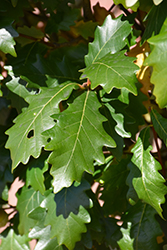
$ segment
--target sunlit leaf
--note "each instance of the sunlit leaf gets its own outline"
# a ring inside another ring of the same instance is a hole
[[[104,163],[104,156],[101,148],[105,145],[111,147],[115,147],[115,143],[113,139],[106,133],[102,126],[102,122],[106,120],[99,112],[100,104],[97,98],[96,94],[90,91],[85,91],[83,94],[76,98],[74,102],[63,112],[58,115],[54,115],[53,117],[57,122],[55,126],[50,130],[46,131],[44,134],[51,138],[51,140],[45,148],[47,150],[53,150],[53,152],[49,158],[49,163],[52,163],[51,173],[54,179],[53,181],[54,191],[56,193],[64,187],[69,187],[74,180],[81,181],[81,178],[84,171],[91,173],[93,173],[94,168],[93,165],[93,161],[96,160],[97,162]]]
[[[0,31],[0,50],[4,52],[4,53],[8,53],[15,57],[17,56],[14,46],[15,44],[15,42],[12,36],[9,32],[9,31],[4,28],[1,28]]]
[[[105,20],[102,26],[101,27],[97,26],[95,33],[95,38],[93,42],[89,44],[89,52],[87,56],[85,56],[85,62],[87,67],[89,66],[96,61],[100,59],[110,52],[113,54],[117,52],[121,49],[126,45],[125,39],[129,34],[131,30],[130,24],[126,21],[121,21],[121,17],[118,18],[113,20],[111,16],[109,15],[108,15]]]
[[[167,106],[167,93],[163,90],[166,88],[167,74],[167,70],[166,66],[167,56],[165,45],[166,40],[167,36],[167,18],[163,25],[159,34],[159,35],[150,38],[148,41],[152,46],[153,44],[153,50],[145,61],[145,65],[148,65],[153,67],[153,72],[151,76],[151,81],[154,85],[154,89],[153,93],[156,97],[156,101],[160,107],[161,108],[163,108]]]
[[[149,153],[152,148],[149,144],[149,128],[145,128],[147,129],[142,130],[136,144],[131,151],[132,151],[133,155],[132,160],[133,166],[130,170],[130,175],[132,175],[133,176],[131,180],[133,184],[133,186],[139,198],[140,199],[149,204],[158,212],[161,217],[162,215],[162,211],[161,204],[165,202],[165,197],[164,197],[167,193],[167,188],[164,183],[165,181],[161,174],[158,172],[161,168],[161,166],[159,162],[155,160],[153,156]]]
[[[92,62],[92,64],[84,69],[81,78],[89,78],[91,81],[91,86],[93,89],[99,85],[100,85],[104,88],[107,93],[111,92],[111,91],[114,87],[119,89],[124,88],[125,88],[131,92],[136,95],[137,93],[135,84],[136,82],[135,72],[139,69],[138,68],[133,62],[134,58],[125,57],[124,52],[119,52],[114,54],[109,53],[104,56],[104,57],[96,59],[96,60]]]
[[[6,134],[10,135],[5,148],[9,148],[11,152],[12,162],[13,169],[15,169],[18,165],[21,162],[25,164],[27,163],[31,155],[35,158],[39,156],[41,152],[41,148],[47,144],[47,139],[41,135],[42,132],[54,126],[55,122],[53,120],[50,116],[55,113],[59,112],[59,106],[60,101],[67,99],[71,93],[76,84],[72,83],[68,83],[51,89],[46,88],[42,88],[39,94],[27,97],[26,101],[30,104],[28,108],[23,111],[14,121],[15,125],[6,132]],[[20,133],[15,133],[16,129]]]
[[[18,228],[20,234],[24,234],[28,233],[30,228],[31,228],[35,225],[35,221],[28,217],[28,213],[33,209],[39,206],[43,199],[43,197],[40,193],[38,190],[38,192],[33,189],[34,188],[29,188],[23,187],[21,193],[22,194],[17,194],[18,201],[17,206],[17,210],[19,211],[20,221]]]

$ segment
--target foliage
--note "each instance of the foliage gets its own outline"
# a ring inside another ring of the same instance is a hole
[[[167,190],[166,181],[167,159],[167,96],[166,91],[167,73],[166,69],[167,59],[166,51],[167,43],[166,35],[167,25],[166,0],[115,0],[109,11],[97,4],[92,10],[88,0],[79,5],[74,0],[1,0],[0,13],[0,160],[0,215],[1,239],[0,250],[13,249],[30,249],[30,240],[36,239],[35,250],[65,249],[74,250],[83,249],[153,250],[164,249],[167,245]],[[17,205],[13,206],[8,196],[11,186],[19,178],[24,184],[16,193]]]

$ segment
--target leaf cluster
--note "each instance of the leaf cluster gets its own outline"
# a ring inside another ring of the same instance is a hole
[[[0,250],[13,249],[30,249],[31,239],[36,240],[35,250],[48,250],[52,249],[67,250],[107,249],[152,250],[165,249],[167,242],[166,220],[167,216],[167,190],[166,181],[167,159],[167,138],[166,47],[167,14],[165,10],[167,2],[163,0],[131,0],[115,1],[108,11],[98,4],[92,8],[88,0],[77,5],[77,1],[69,0],[1,0],[0,13],[0,173]],[[24,184],[16,193],[17,201],[16,207],[11,204],[9,193],[13,185],[19,178]]]

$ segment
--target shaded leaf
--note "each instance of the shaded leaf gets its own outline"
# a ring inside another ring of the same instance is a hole
[[[85,63],[87,67],[89,66],[96,61],[100,59],[110,52],[113,54],[117,52],[121,49],[126,45],[125,39],[129,34],[131,30],[130,24],[126,21],[121,21],[121,17],[118,18],[113,20],[111,16],[109,15],[108,15],[105,20],[102,26],[101,27],[97,26],[95,33],[95,38],[93,42],[89,44],[89,51],[87,56],[85,56]]]
[[[150,115],[151,113],[151,118],[154,128],[159,136],[164,142],[167,147],[167,119],[163,118],[155,109],[152,109]]]
[[[153,44],[153,50],[145,61],[145,65],[148,65],[153,67],[153,71],[151,77],[151,81],[154,85],[154,89],[153,93],[156,97],[156,101],[160,107],[161,108],[163,108],[167,106],[167,93],[163,90],[166,88],[166,84],[167,78],[166,79],[167,73],[166,63],[167,59],[167,55],[166,51],[165,46],[167,35],[167,19],[166,19],[163,25],[159,34],[159,35],[150,38],[148,41],[152,46]]]
[[[28,188],[24,186],[21,191],[21,195],[17,193],[18,202],[17,203],[17,210],[19,211],[20,221],[18,228],[20,234],[24,234],[28,233],[30,228],[31,228],[35,225],[35,221],[27,216],[29,212],[39,206],[43,199],[44,199],[42,195],[41,195],[39,191],[38,192],[36,191],[32,188]]]
[[[112,214],[121,213],[125,211],[127,206],[127,201],[126,194],[128,190],[128,186],[126,184],[126,179],[128,175],[129,170],[128,172],[127,166],[129,162],[131,157],[126,157],[128,158],[122,158],[120,161],[114,162],[110,165],[100,178],[100,180],[102,180],[104,184],[103,185],[104,189],[102,190],[102,194],[100,197],[101,200],[104,200],[104,204],[103,206],[104,210],[107,215]]]
[[[3,238],[5,237],[0,237],[2,240],[2,242],[0,246],[0,250],[9,250],[13,249],[22,250],[28,250],[30,249],[28,243],[27,243],[29,240],[27,236],[25,235],[22,236],[20,235],[15,234],[14,230],[12,229],[11,228],[7,236],[8,237]]]
[[[152,36],[158,35],[163,24],[167,16],[166,10],[167,6],[167,2],[166,1],[162,1],[158,6],[153,5],[153,6],[149,12],[147,16],[147,23],[146,28],[142,37],[142,43],[146,40],[150,38]],[[157,21],[158,19],[158,23]]]
[[[131,151],[133,152],[132,162],[135,166],[131,169],[132,173],[131,171],[132,176],[134,176],[132,180],[133,186],[139,198],[140,199],[149,204],[158,212],[161,217],[162,215],[162,211],[161,204],[165,202],[165,194],[167,194],[167,188],[164,183],[165,181],[161,174],[157,171],[161,169],[161,166],[159,162],[155,160],[153,156],[150,154],[151,146],[149,146],[149,128],[145,128],[147,129],[142,130],[136,144]],[[135,169],[138,168],[138,170]]]
[[[11,157],[13,162],[12,169],[15,169],[18,165],[21,162],[25,164],[27,163],[31,154],[35,158],[39,157],[41,152],[41,148],[47,144],[47,139],[41,135],[42,132],[54,126],[55,122],[53,120],[50,116],[56,112],[59,112],[59,106],[60,101],[67,99],[76,85],[75,83],[66,83],[68,84],[61,85],[51,89],[47,88],[42,88],[39,94],[31,96],[26,97],[26,101],[30,104],[28,108],[23,110],[23,111],[14,121],[15,125],[5,132],[10,135],[5,148],[9,148],[11,152]],[[14,133],[17,129],[20,133]]]
[[[53,150],[49,158],[49,163],[52,163],[51,174],[55,180],[53,180],[54,192],[56,193],[64,187],[69,187],[74,180],[80,182],[82,175],[84,171],[91,173],[94,171],[93,162],[95,159],[97,162],[104,163],[104,156],[102,150],[103,145],[111,147],[115,147],[115,143],[113,139],[106,133],[102,126],[102,122],[106,120],[98,111],[100,104],[95,93],[90,91],[86,91],[74,100],[74,102],[63,112],[58,115],[54,115],[53,118],[57,120],[56,124],[52,129],[43,133],[52,139],[49,143],[45,148],[47,150]]]
[[[33,159],[28,165],[28,167],[26,171],[26,186],[32,186],[35,191],[37,191],[39,190],[41,194],[44,194],[45,189],[44,180],[44,175],[43,175],[48,169],[48,164],[47,160],[48,154],[44,153],[37,159]]]
[[[89,208],[90,206],[90,200],[86,194],[85,193],[86,190],[90,189],[90,184],[85,180],[83,180],[79,186],[75,187],[75,185],[70,186],[72,187],[62,189],[60,192],[55,195],[54,200],[56,203],[56,215],[58,216],[62,214],[65,219],[68,217],[71,212],[75,214],[78,214],[79,209],[80,205],[81,205],[86,208]]]
[[[94,31],[97,25],[97,23],[91,21],[85,22],[82,20],[78,22],[77,22],[75,26],[71,27],[71,29],[75,35],[79,36],[80,35],[86,39],[90,38],[88,37],[93,37],[94,35]]]
[[[47,208],[48,212],[46,216],[45,225],[51,225],[51,238],[56,237],[60,246],[62,244],[66,245],[69,250],[73,249],[75,245],[75,243],[81,239],[81,233],[86,232],[87,230],[85,224],[90,222],[90,217],[88,213],[84,207],[80,206],[78,214],[76,215],[71,212],[68,217],[64,219],[63,215],[61,215],[57,217],[56,214],[56,204],[54,201],[54,194],[51,194],[42,202],[41,207]]]
[[[106,54],[103,58],[98,58],[94,61],[92,63],[89,67],[86,67],[83,71],[81,78],[89,78],[91,81],[91,86],[93,89],[99,85],[101,85],[107,93],[111,92],[111,90],[115,87],[119,89],[124,88],[125,88],[134,94],[137,95],[136,86],[135,87],[136,80],[135,73],[138,69],[138,67],[134,64],[133,63],[134,58],[129,58],[124,55],[125,51],[121,51],[114,54],[114,55],[110,53]]]
[[[149,205],[141,202],[140,200],[136,205],[132,206],[126,213],[126,215],[122,218],[124,222],[122,228],[127,228],[126,223],[131,223],[130,236],[131,240],[134,239],[133,245],[133,249],[136,250],[159,250],[160,248],[156,240],[156,236],[162,235],[162,232],[159,224],[155,218],[156,211]]]

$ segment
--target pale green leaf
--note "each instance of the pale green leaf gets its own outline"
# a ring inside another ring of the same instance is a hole
[[[150,38],[148,41],[152,46],[153,44],[153,50],[145,61],[145,65],[148,65],[153,67],[153,71],[151,77],[151,83],[155,84],[154,85],[154,88],[153,93],[156,97],[156,101],[160,107],[161,108],[163,108],[167,106],[167,92],[165,91],[166,87],[167,77],[167,66],[166,68],[167,58],[166,42],[167,36],[167,19],[166,19],[159,34],[159,35]]]
[[[111,16],[112,15],[108,15],[105,20],[102,26],[101,27],[97,26],[95,33],[95,38],[93,42],[89,44],[89,50],[88,55],[85,56],[85,63],[87,67],[89,66],[96,61],[103,57],[110,52],[112,53],[112,54],[117,52],[121,49],[126,45],[125,38],[130,34],[131,28],[130,24],[126,21],[121,21],[121,17],[118,18],[113,20]]]
[[[30,104],[28,108],[23,110],[23,111],[14,121],[15,125],[5,132],[10,135],[5,148],[9,148],[11,152],[12,164],[14,170],[18,165],[21,162],[25,164],[27,163],[31,155],[35,158],[39,157],[41,152],[41,148],[47,144],[47,139],[41,135],[42,132],[54,126],[55,122],[53,120],[50,116],[56,112],[57,114],[59,111],[59,105],[60,101],[67,99],[76,85],[75,83],[66,83],[68,84],[61,85],[54,88],[42,88],[39,94],[27,96],[25,100]]]
[[[133,172],[134,177],[132,180],[133,186],[139,198],[140,199],[149,204],[158,212],[161,217],[162,215],[162,211],[161,204],[165,202],[165,196],[167,193],[167,188],[164,183],[165,183],[165,181],[161,174],[158,171],[162,168],[160,164],[150,153],[150,151],[152,148],[149,144],[149,139],[150,135],[149,132],[149,128],[145,128],[147,129],[142,130],[136,144],[131,151],[133,152],[132,162],[134,165],[132,169],[130,174],[132,174]],[[136,173],[136,171],[137,167],[138,169]]]
[[[151,112],[151,118],[154,128],[161,139],[162,139],[166,146],[167,148],[167,119],[163,118],[155,109],[152,109]]]
[[[21,250],[29,250],[30,248],[27,242],[29,241],[28,237],[25,235],[22,236],[20,235],[15,234],[14,230],[12,229],[11,228],[6,238],[2,237],[1,236],[2,242],[0,246],[0,250],[13,250],[11,249],[16,250],[14,249]]]
[[[153,1],[155,5],[159,5],[163,0],[153,0]]]
[[[51,138],[51,140],[45,148],[47,150],[53,150],[49,158],[49,163],[52,163],[51,174],[54,178],[53,183],[55,193],[59,191],[64,187],[69,187],[74,180],[80,182],[82,175],[84,171],[91,173],[94,171],[93,162],[95,160],[100,163],[104,163],[105,159],[101,148],[105,145],[111,147],[115,147],[115,143],[113,139],[106,133],[102,126],[102,122],[106,120],[105,117],[100,114],[98,110],[100,108],[100,104],[95,93],[90,91],[86,91],[75,99],[73,103],[69,105],[69,106],[65,111],[53,116],[53,117],[57,122],[55,126],[50,130],[46,131],[44,134]]]
[[[118,242],[118,244],[121,250],[134,250],[133,245],[134,239],[131,239],[130,234],[130,230],[132,226],[132,224],[133,223],[129,222],[127,224],[127,229],[124,229],[123,227],[120,229],[123,235],[123,239],[122,237]]]
[[[50,236],[51,230],[51,226],[47,226],[47,227],[44,226],[44,222],[46,217],[46,209],[41,207],[37,207],[37,208],[29,212],[28,216],[31,218],[37,221],[36,225],[34,226],[28,235],[29,238],[34,239],[38,239],[38,241],[36,245],[34,250],[63,250],[64,248],[58,244],[57,239],[56,237],[52,238]]]
[[[126,8],[128,8],[126,9],[130,8],[134,11],[138,11],[137,10],[139,6],[139,1],[137,0],[114,0],[114,2],[116,5],[121,4]]]
[[[8,53],[15,57],[17,56],[16,54],[15,47],[14,49],[15,42],[12,36],[9,32],[9,31],[4,28],[1,28],[0,31],[0,50],[4,52],[6,54]]]
[[[32,188],[28,188],[24,186],[21,191],[21,195],[17,193],[18,202],[17,205],[17,209],[19,212],[20,222],[18,228],[20,234],[24,234],[28,233],[30,228],[31,228],[35,225],[35,221],[32,219],[28,217],[28,213],[33,209],[39,206],[43,199],[43,197],[40,193],[38,190],[38,192],[36,191]]]

